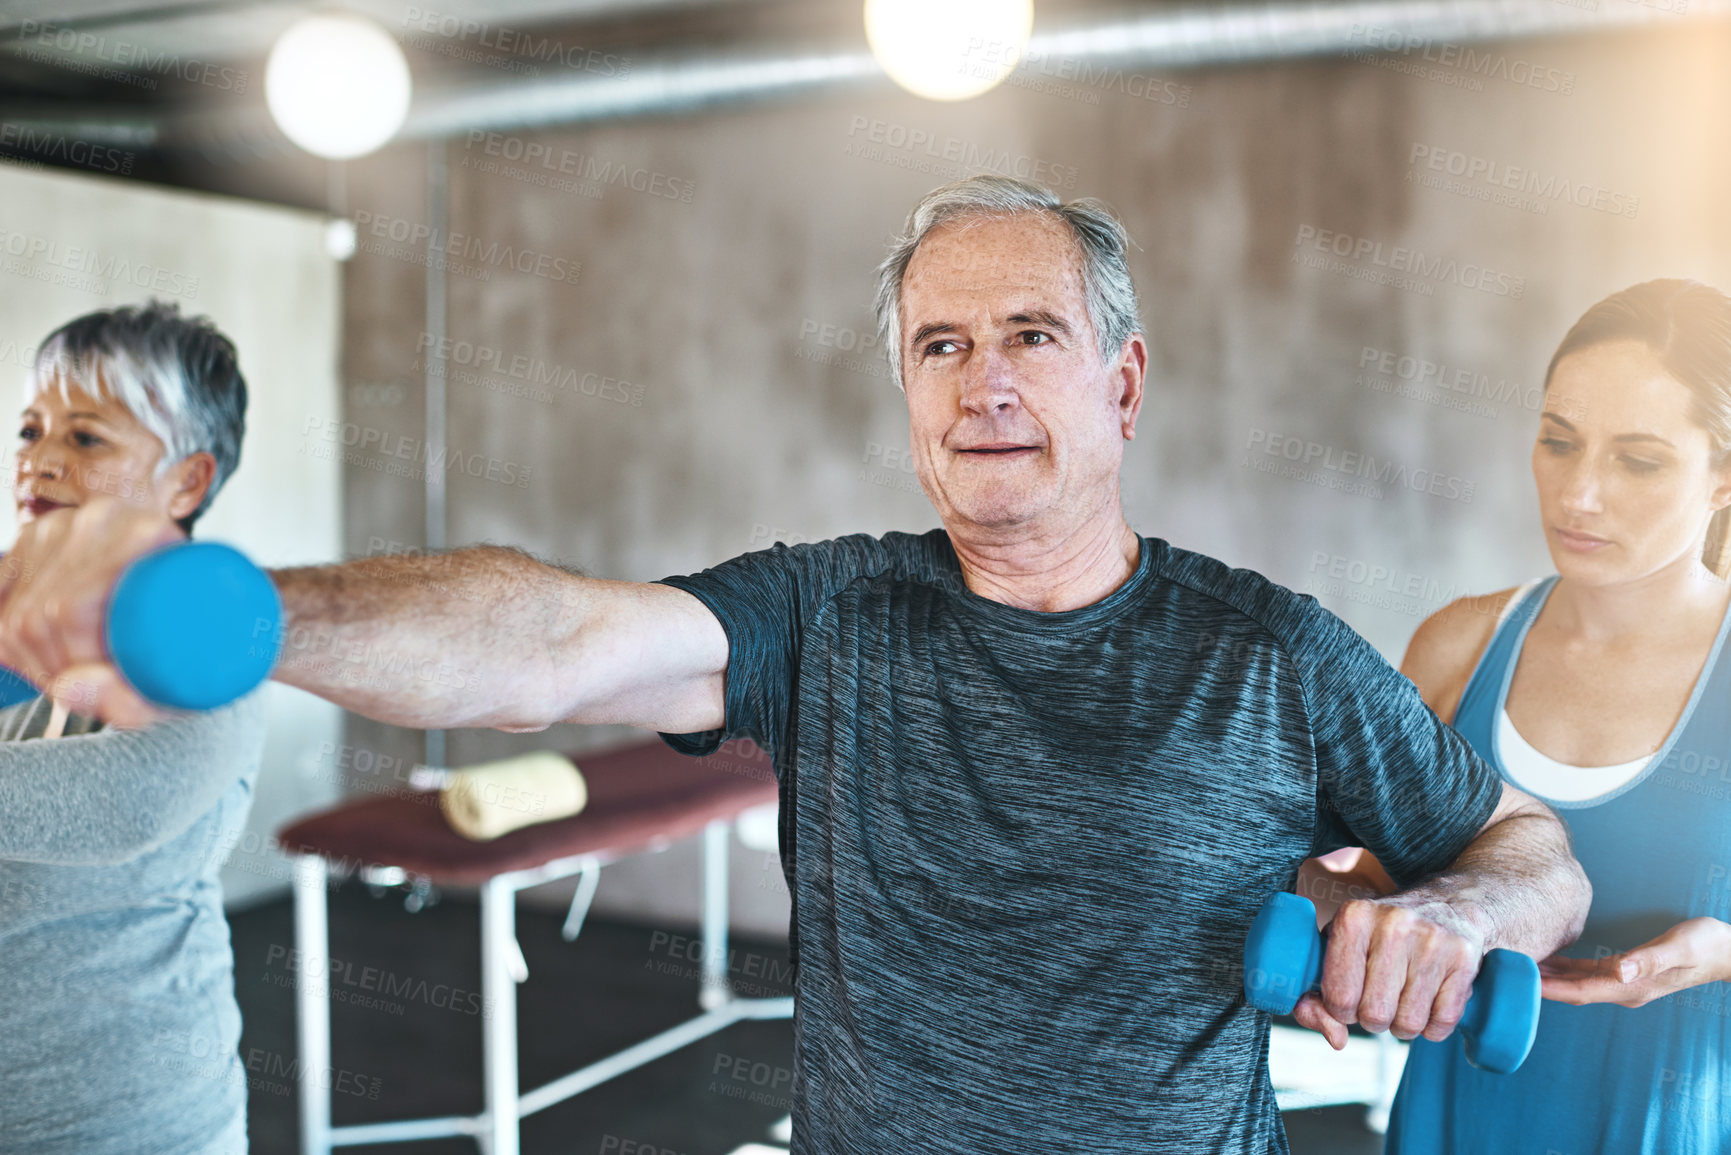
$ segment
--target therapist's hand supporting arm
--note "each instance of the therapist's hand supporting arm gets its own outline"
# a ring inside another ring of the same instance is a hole
[[[1679,991],[1717,981],[1731,981],[1731,925],[1712,917],[1698,917],[1679,923],[1660,936],[1629,951],[1594,960],[1557,957],[1544,959],[1539,963],[1544,998],[1572,1004],[1610,1003],[1633,1008]]]
[[[1344,848],[1331,854],[1307,860],[1300,866],[1294,892],[1311,901],[1316,909],[1319,929],[1327,927],[1342,904],[1352,899],[1368,899],[1391,893],[1399,889],[1372,855],[1362,848]]]

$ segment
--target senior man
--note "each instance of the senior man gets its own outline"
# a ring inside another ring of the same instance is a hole
[[[1120,464],[1141,412],[1147,356],[1120,223],[1097,201],[1066,203],[1029,182],[982,176],[932,191],[880,272],[879,324],[908,404],[912,455],[944,529],[774,547],[657,584],[587,579],[497,546],[276,572],[292,629],[346,655],[377,648],[405,672],[430,661],[482,673],[476,690],[372,669],[364,686],[344,682],[351,663],[297,650],[274,676],[389,724],[533,731],[557,722],[638,724],[694,755],[746,734],[771,751],[780,785],[783,864],[793,894],[798,1088],[792,1147],[802,1155],[1063,1151],[1264,1154],[1287,1150],[1266,1066],[1269,1019],[1241,998],[1242,943],[1256,908],[1312,855],[1364,844],[1406,891],[1341,907],[1321,993],[1301,1004],[1300,1019],[1343,1042],[1345,1022],[1439,1039],[1457,1022],[1482,951],[1500,945],[1544,957],[1578,934],[1590,894],[1560,824],[1540,803],[1506,786],[1371,647],[1309,598],[1131,529],[1120,507]],[[103,662],[94,628],[103,594],[128,559],[174,533],[128,510],[89,508],[43,519],[20,541],[32,583],[3,591],[0,659],[94,687],[84,709],[130,721],[150,716]]]

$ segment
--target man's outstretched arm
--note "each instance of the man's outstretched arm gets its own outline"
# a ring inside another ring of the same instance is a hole
[[[712,614],[695,596],[669,586],[589,578],[551,566],[510,547],[479,546],[436,555],[388,557],[271,572],[286,607],[283,651],[273,677],[382,721],[415,728],[486,727],[517,731],[542,729],[555,722],[624,723],[677,733],[719,728],[723,723],[723,680],[728,640]]]
[[[507,547],[481,546],[436,555],[386,557],[271,572],[285,605],[283,649],[272,676],[380,721],[420,728],[475,727],[536,731],[558,721],[632,724],[676,733],[721,727],[728,642],[720,623],[696,597],[668,586],[592,579],[568,572]],[[139,699],[107,661],[100,629],[112,584],[136,557],[183,537],[162,515],[104,498],[26,523],[0,572],[0,661],[43,683],[75,709],[120,724],[141,724],[163,716]]]

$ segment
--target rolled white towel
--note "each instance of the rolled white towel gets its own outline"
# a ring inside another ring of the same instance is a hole
[[[587,788],[582,774],[567,756],[551,751],[538,751],[448,772],[440,791],[440,807],[452,829],[471,840],[485,841],[526,826],[568,817],[580,813],[587,803]]]

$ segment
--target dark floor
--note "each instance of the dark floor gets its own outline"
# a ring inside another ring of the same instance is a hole
[[[481,1081],[478,910],[472,903],[448,899],[411,916],[397,891],[378,898],[352,882],[331,893],[333,1108],[337,1125],[480,1111]],[[523,1121],[523,1155],[726,1155],[744,1142],[771,1142],[768,1129],[790,1111],[791,1027],[785,1020],[738,1025]],[[518,934],[532,977],[518,989],[521,1085],[529,1089],[697,1014],[696,944],[689,935],[591,919],[574,945],[560,938],[561,915],[519,904]],[[298,1144],[293,988],[300,969],[293,948],[292,909],[287,899],[231,915],[238,996],[245,1020],[240,1052],[249,1072],[251,1150],[257,1155],[296,1155]],[[1363,1129],[1360,1107],[1287,1114],[1292,1155],[1377,1155],[1381,1140]],[[788,994],[785,945],[735,940],[729,969],[742,995]],[[473,1140],[456,1139],[338,1149],[416,1155],[476,1155]]]

